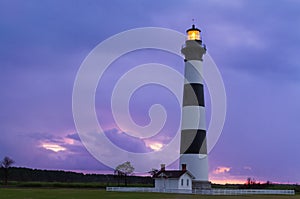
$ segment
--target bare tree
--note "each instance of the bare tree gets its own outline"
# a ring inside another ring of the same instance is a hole
[[[246,183],[245,184],[249,186],[252,184],[252,179],[249,177],[248,176]]]
[[[8,171],[11,166],[11,165],[15,163],[14,160],[6,156],[1,162],[1,168],[5,169],[4,170],[4,184],[7,185],[8,181]]]
[[[134,169],[134,168],[129,161],[126,162],[117,166],[115,169],[114,173],[118,175],[119,176],[124,176],[125,182],[125,186],[127,186],[127,176],[133,173]]]
[[[244,183],[245,187],[250,188],[255,188],[260,185],[260,183],[256,183],[255,179],[253,178],[248,177],[245,184]]]
[[[152,168],[151,171],[147,172],[153,177],[160,171],[158,169]]]

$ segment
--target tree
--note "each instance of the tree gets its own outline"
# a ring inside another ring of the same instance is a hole
[[[10,158],[6,156],[1,162],[1,168],[5,169],[4,170],[4,184],[7,185],[8,179],[8,172],[10,166],[11,168],[11,165],[15,163],[14,160],[13,160]]]
[[[252,184],[252,181],[250,177],[248,177],[246,183],[245,184],[249,186]]]
[[[252,189],[261,188],[261,186],[260,182],[256,182],[254,178],[252,178],[248,177],[245,184],[244,185],[245,188]]]
[[[129,161],[126,161],[125,163],[118,165],[115,169],[114,173],[118,175],[119,176],[124,176],[125,182],[125,186],[127,186],[127,175],[129,175],[133,173],[134,169],[134,168]]]
[[[152,168],[151,171],[147,172],[153,177],[160,171],[158,169]]]

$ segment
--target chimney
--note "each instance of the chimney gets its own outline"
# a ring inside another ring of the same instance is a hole
[[[161,171],[165,171],[165,164],[161,164]]]
[[[186,171],[187,169],[186,168],[186,164],[182,164],[182,171]]]

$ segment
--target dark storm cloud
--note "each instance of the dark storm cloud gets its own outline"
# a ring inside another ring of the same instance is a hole
[[[119,32],[119,31],[128,29],[143,25],[144,21],[148,21],[149,15],[145,15],[144,11],[153,11],[158,8],[150,2],[128,1],[115,1],[111,2],[101,1],[68,1],[45,1],[41,2],[33,1],[18,1],[10,2],[8,1],[2,2],[0,16],[2,20],[0,21],[1,27],[1,42],[6,48],[1,48],[1,52],[5,53],[2,58],[9,57],[14,55],[23,56],[15,51],[27,53],[29,48],[35,51],[46,49],[51,50],[53,54],[72,52],[88,48],[89,51],[99,42],[110,36]],[[135,6],[130,6],[133,2]],[[52,53],[47,56],[53,56]],[[29,61],[35,61],[30,58]]]
[[[21,1],[0,1],[0,4],[0,127],[0,156],[10,155],[15,161],[17,165],[40,168],[91,170],[107,168],[92,157],[80,143],[72,117],[72,88],[78,68],[88,53],[100,42],[116,33],[136,27],[155,26],[170,28],[183,32],[190,27],[192,18],[196,18],[196,23],[202,30],[203,41],[207,44],[208,50],[217,64],[223,76],[228,99],[228,110],[226,123],[221,138],[210,156],[210,162],[213,168],[220,166],[232,167],[229,174],[233,176],[246,175],[260,176],[266,180],[299,182],[298,170],[300,161],[297,151],[299,151],[299,129],[298,125],[299,111],[299,73],[298,60],[300,27],[299,1],[252,1],[235,0],[225,1],[221,0],[199,1],[163,1],[159,2],[147,1]],[[154,95],[150,93],[136,92],[137,99],[131,99],[133,118],[137,123],[146,124],[150,121],[147,112],[149,107],[155,100],[146,101]],[[109,83],[123,72],[126,65],[152,62],[165,63],[182,72],[182,62],[168,61],[170,57],[163,55],[152,58],[144,53],[137,60],[126,60],[119,71],[113,71],[106,77]],[[145,143],[122,132],[108,131],[108,136],[117,143],[128,150],[149,151]],[[165,142],[168,136],[174,135],[178,121],[177,102],[166,108],[173,113],[171,122],[165,130],[166,134],[156,139]],[[40,147],[42,141],[59,144],[68,150],[56,153]],[[111,104],[97,102],[97,107],[106,113]],[[102,119],[107,125],[107,129],[112,129],[112,118],[108,116]],[[112,87],[98,88],[107,98]],[[72,139],[76,144],[66,143],[64,139]],[[251,167],[251,171],[242,168]]]
[[[224,1],[215,0],[213,1],[188,1],[183,4],[177,4],[178,8],[172,8],[163,13],[153,16],[155,22],[163,26],[173,28],[182,32],[184,31],[182,24],[190,24],[192,18],[196,19],[196,23],[202,28],[203,41],[207,46],[209,52],[217,63],[219,63],[220,70],[229,70],[222,67],[230,68],[268,79],[277,78],[287,81],[299,81],[299,70],[297,58],[297,54],[300,40],[299,36],[300,30],[299,26],[300,20],[298,9],[300,5],[297,1],[264,1]],[[161,20],[164,16],[166,20]]]
[[[243,71],[247,71],[257,76],[261,76],[263,78],[278,78],[284,80],[295,80],[299,81],[299,76],[297,75],[300,71],[296,59],[296,53],[299,49],[298,43],[300,42],[299,33],[300,33],[300,29],[297,25],[300,21],[298,10],[299,4],[295,2],[290,4],[281,2],[275,3],[282,6],[275,6],[273,1],[256,1],[252,3],[247,2],[244,6],[246,9],[235,10],[232,12],[227,12],[227,19],[224,24],[225,36],[223,31],[216,45],[223,44],[228,45],[228,47],[224,46],[224,50],[223,52],[226,56],[223,63],[230,67]],[[222,24],[219,24],[222,28]],[[214,32],[212,36],[214,37]],[[231,44],[227,42],[228,40]]]
[[[298,133],[300,129],[296,121],[299,116],[299,106],[296,105],[299,98],[299,90],[298,85],[289,85],[280,84],[270,85],[269,80],[263,80],[258,77],[254,78],[248,75],[241,75],[231,78],[231,82],[228,86],[233,90],[228,92],[228,104],[227,120],[220,139],[213,152],[211,158],[212,165],[222,165],[231,166],[234,168],[242,168],[245,166],[251,166],[253,176],[263,178],[264,180],[279,181],[279,178],[286,182],[289,181],[296,182],[300,176],[296,174],[297,167],[292,165],[300,165],[300,159],[294,152],[299,150],[296,140],[300,138]],[[281,103],[288,100],[289,104],[284,106]],[[295,175],[286,175],[294,171]],[[243,83],[237,85],[236,82]],[[277,174],[272,176],[272,172]]]
[[[143,140],[140,139],[132,136],[124,132],[121,132],[116,129],[110,129],[112,130],[105,131],[105,135],[109,138],[112,143],[122,149],[131,152],[140,153],[144,153],[152,151],[148,148],[147,148]]]
[[[9,152],[5,154],[10,155],[16,162],[16,166],[24,166],[33,168],[52,169],[80,170],[110,170],[110,168],[101,163],[92,157],[81,143],[77,142],[72,144],[68,143],[63,139],[69,136],[59,136],[55,134],[47,133],[40,133],[17,133],[19,140],[14,140],[9,137],[6,139],[10,145],[2,144],[2,150]],[[56,144],[66,149],[63,151],[55,152],[49,149],[44,148],[42,143],[52,144]],[[18,147],[14,146],[17,144]]]
[[[29,138],[39,141],[46,141],[54,143],[59,143],[59,144],[63,143],[62,139],[64,139],[60,136],[56,135],[52,133],[28,133],[26,134]],[[21,135],[22,137],[22,134]]]
[[[78,141],[80,141],[80,138],[78,134],[76,133],[72,134],[69,134],[65,137]]]

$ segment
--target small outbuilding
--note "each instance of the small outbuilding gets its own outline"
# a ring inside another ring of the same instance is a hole
[[[161,166],[161,170],[153,176],[153,177],[155,181],[155,188],[160,189],[181,189],[192,190],[192,181],[195,177],[186,169],[186,165],[182,163],[182,169],[180,170],[166,170],[164,165]]]

